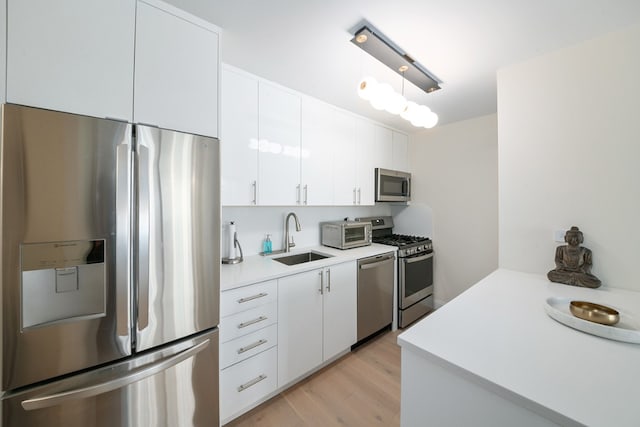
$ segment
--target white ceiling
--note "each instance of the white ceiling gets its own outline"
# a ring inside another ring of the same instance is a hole
[[[368,21],[442,81],[441,90],[427,95],[407,81],[404,92],[408,99],[428,106],[440,116],[440,125],[496,112],[496,69],[640,22],[640,0],[627,0],[358,0],[167,0],[173,4],[223,28],[222,61],[267,79],[407,132],[417,131],[408,122],[384,112],[377,111],[356,95],[357,84],[364,74],[389,83],[400,93],[402,78],[351,43],[352,33],[363,19]]]

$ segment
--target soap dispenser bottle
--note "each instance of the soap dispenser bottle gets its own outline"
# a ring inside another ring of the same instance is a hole
[[[270,234],[267,234],[265,239],[263,243],[263,253],[268,254],[272,253],[272,242],[270,238]]]

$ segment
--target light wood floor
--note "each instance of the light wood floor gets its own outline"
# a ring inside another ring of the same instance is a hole
[[[337,361],[226,425],[228,427],[251,426],[380,426],[400,426],[400,348],[396,343],[398,332],[387,332],[346,355]]]

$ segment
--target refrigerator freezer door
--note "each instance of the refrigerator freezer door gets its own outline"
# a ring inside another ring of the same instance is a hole
[[[67,378],[53,383],[4,396],[2,400],[2,426],[41,427],[56,425],[68,427],[130,427],[149,426],[166,427],[219,426],[218,381],[218,330],[214,329],[175,344],[92,371]]]
[[[131,354],[129,271],[131,152],[131,124],[14,105],[6,104],[2,106],[1,182],[0,193],[2,210],[0,214],[1,227],[2,357],[2,390],[9,390],[118,359]]]
[[[136,351],[142,351],[219,325],[219,236],[220,232],[219,161],[219,141],[215,139],[144,126],[136,126],[136,200],[138,208],[135,246],[137,254],[134,260],[136,281],[137,317]]]

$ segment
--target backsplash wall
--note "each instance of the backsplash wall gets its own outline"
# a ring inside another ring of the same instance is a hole
[[[356,217],[383,215],[391,215],[391,205],[385,204],[378,204],[374,206],[358,207],[319,207],[297,206],[267,207],[222,207],[221,256],[225,258],[228,254],[228,226],[230,221],[235,222],[238,239],[246,256],[255,255],[262,251],[262,243],[267,234],[271,234],[274,251],[282,249],[284,244],[284,221],[287,214],[292,211],[298,216],[302,230],[296,233],[293,217],[290,221],[290,232],[293,236],[297,248],[320,245],[320,223],[324,221],[343,220],[346,216],[351,220]]]

